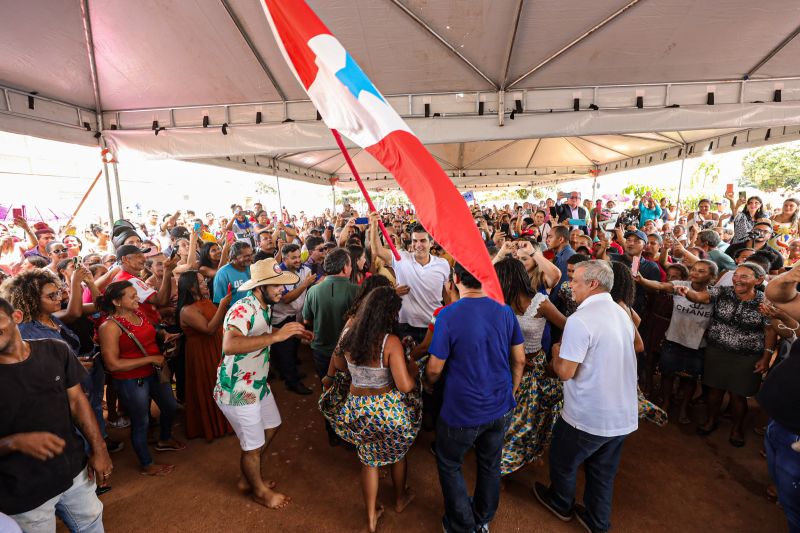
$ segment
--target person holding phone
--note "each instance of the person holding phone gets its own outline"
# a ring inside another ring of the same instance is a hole
[[[738,200],[734,200],[734,196],[732,191],[725,193],[725,198],[729,201],[731,209],[731,217],[734,228],[734,235],[731,240],[731,244],[736,244],[747,240],[749,235],[757,221],[767,217],[763,207],[763,200],[758,196],[752,196],[747,199],[745,191],[740,191]]]
[[[635,277],[637,273],[646,279],[661,282],[666,281],[666,276],[661,271],[656,263],[641,256],[648,241],[648,237],[640,230],[626,232],[622,235],[622,231],[619,227],[616,231],[618,235],[617,239],[623,242],[623,254],[609,252],[602,247],[596,259],[607,259],[620,262],[629,267]],[[640,317],[645,315],[646,295],[645,290],[636,290],[632,308]]]
[[[639,214],[639,225],[640,227],[644,225],[645,221],[650,220],[655,220],[660,218],[662,214],[662,209],[658,202],[653,197],[651,191],[647,191],[645,195],[638,204]]]
[[[571,229],[577,229],[586,230],[587,211],[584,207],[580,205],[581,198],[580,193],[576,191],[572,191],[567,198],[565,202],[557,206],[556,212],[558,224],[567,224]],[[583,222],[581,225],[579,221]]]

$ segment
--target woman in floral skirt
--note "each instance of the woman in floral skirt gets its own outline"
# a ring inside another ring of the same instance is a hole
[[[502,289],[505,302],[514,310],[523,333],[526,356],[526,367],[515,398],[517,405],[513,411],[511,423],[506,433],[501,458],[501,473],[505,475],[541,458],[552,437],[552,430],[562,406],[563,396],[561,381],[547,370],[547,359],[541,343],[547,321],[563,330],[566,319],[549,300],[546,294],[534,291],[531,287],[529,276],[522,262],[509,256],[496,263],[495,267]]]
[[[402,512],[414,497],[406,485],[407,471],[406,455],[414,441],[420,428],[421,416],[421,404],[416,386],[417,367],[415,362],[407,360],[400,338],[391,333],[396,328],[402,300],[392,287],[379,287],[370,292],[359,307],[348,328],[344,331],[333,357],[336,368],[348,372],[352,380],[349,393],[344,404],[331,422],[340,437],[355,445],[362,465],[361,481],[367,512],[369,532],[374,532],[383,510],[377,503],[380,467],[391,464],[391,475],[394,487],[396,512]]]

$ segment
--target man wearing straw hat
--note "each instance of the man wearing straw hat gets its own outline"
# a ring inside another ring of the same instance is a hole
[[[240,491],[251,492],[254,501],[271,509],[281,509],[289,503],[290,498],[273,490],[275,483],[261,479],[262,457],[282,421],[273,395],[267,382],[271,345],[284,341],[293,336],[300,336],[310,340],[313,335],[299,322],[291,322],[279,329],[272,330],[272,305],[280,301],[284,285],[299,283],[297,274],[282,271],[274,259],[270,258],[254,263],[251,267],[251,279],[239,287],[238,291],[251,293],[236,302],[226,314],[223,329],[223,359],[219,367],[213,396],[239,438],[242,451],[241,462],[242,475],[238,483]]]

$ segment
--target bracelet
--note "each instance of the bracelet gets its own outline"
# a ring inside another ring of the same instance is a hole
[[[798,322],[798,326],[795,328],[791,328],[787,326],[781,321],[782,322],[777,323],[776,326],[777,328],[782,330],[794,332],[796,333],[800,327],[800,322]]]
[[[335,376],[328,375],[326,374],[323,379],[331,379],[331,380],[335,379]]]
[[[767,353],[771,353],[774,352],[775,348],[774,347],[772,348],[766,348],[762,351],[764,352]]]

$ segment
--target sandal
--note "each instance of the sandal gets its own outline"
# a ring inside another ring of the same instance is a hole
[[[715,431],[718,427],[718,423],[714,422],[712,426],[710,428],[706,428],[701,426],[696,429],[696,433],[701,436],[705,436],[709,435]]]
[[[735,436],[731,435],[729,438],[729,443],[733,446],[739,448],[744,447],[745,445],[745,440],[743,436]]]
[[[180,451],[185,449],[186,445],[178,441],[173,439],[173,440],[169,442],[164,444],[158,443],[156,444],[154,449],[159,452],[176,451]]]

